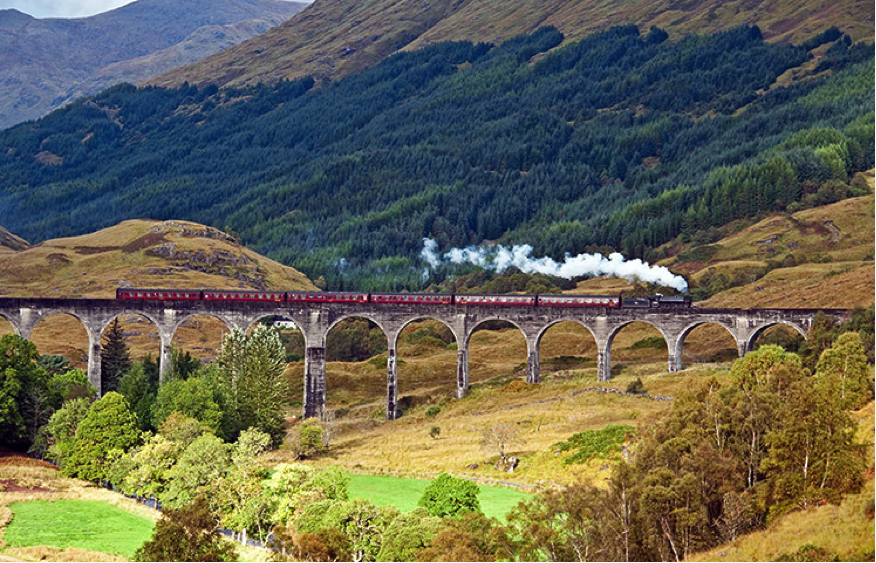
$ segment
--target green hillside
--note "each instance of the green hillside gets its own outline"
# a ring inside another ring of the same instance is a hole
[[[6,227],[31,241],[89,232],[130,217],[182,218],[236,231],[247,245],[316,279],[323,275],[329,288],[392,289],[424,287],[447,273],[423,276],[422,237],[436,237],[440,250],[490,240],[533,244],[536,253],[557,256],[608,246],[639,257],[678,236],[690,237],[733,221],[783,209],[811,207],[863,193],[848,176],[873,166],[873,48],[830,31],[799,46],[766,43],[755,26],[671,42],[659,28],[642,35],[634,26],[612,28],[555,50],[565,37],[550,27],[500,44],[443,43],[392,57],[371,69],[315,91],[310,79],[240,90],[190,87],[175,89],[117,87],[31,123],[0,133],[0,213]]]

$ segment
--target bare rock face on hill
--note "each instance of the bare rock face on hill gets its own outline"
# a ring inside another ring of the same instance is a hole
[[[87,18],[65,19],[36,19],[13,9],[0,10],[0,129],[31,119],[37,118],[81,95],[93,94],[119,82],[138,82],[181,65],[189,63],[255,36],[282,22],[303,8],[306,4],[277,0],[139,0],[120,8]]]
[[[662,1],[636,0],[620,3],[609,0],[520,0],[500,2],[485,2],[478,0],[377,0],[366,2],[355,0],[316,0],[312,5],[283,24],[250,40],[192,64],[151,79],[149,85],[174,86],[186,81],[193,84],[244,85],[312,75],[319,81],[341,77],[361,70],[402,49],[416,49],[432,43],[451,40],[499,42],[544,26],[554,26],[565,35],[567,41],[577,40],[594,31],[620,24],[633,23],[645,30],[656,25],[675,37],[688,33],[710,33],[747,24],[757,24],[768,41],[802,41],[834,25],[857,40],[872,37],[874,26],[871,5],[853,0],[817,0],[810,2],[768,2],[764,0],[666,0]]]
[[[113,297],[118,287],[207,288],[261,290],[300,290],[315,289],[312,283],[301,273],[262,256],[244,247],[232,236],[222,231],[195,223],[180,221],[131,220],[95,233],[70,238],[49,240],[33,247],[11,234],[7,245],[7,232],[0,227],[0,287],[6,296],[81,297],[104,298]]]
[[[0,227],[0,249],[4,248],[16,251],[24,250],[30,248],[30,244],[26,241],[2,227]]]

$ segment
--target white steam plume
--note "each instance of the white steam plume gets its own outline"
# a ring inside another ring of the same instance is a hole
[[[575,256],[566,255],[564,261],[559,263],[549,257],[535,258],[531,256],[532,250],[531,245],[516,245],[510,248],[502,246],[454,248],[441,255],[437,252],[438,245],[434,239],[423,238],[424,246],[420,255],[433,269],[443,264],[460,264],[469,263],[501,273],[510,267],[515,267],[526,274],[539,273],[569,279],[581,276],[611,275],[631,281],[636,280],[673,288],[682,292],[688,292],[688,283],[682,277],[671,273],[665,266],[653,266],[639,259],[627,261],[620,253],[612,253],[607,258],[599,254],[579,254]]]

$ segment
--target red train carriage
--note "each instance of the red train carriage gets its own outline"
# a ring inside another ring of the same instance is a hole
[[[612,296],[600,295],[540,295],[538,298],[538,305],[549,306],[586,307],[621,307],[621,302],[620,296],[616,295]]]
[[[285,292],[279,292],[240,291],[230,290],[205,290],[203,293],[203,300],[208,301],[246,301],[269,302],[281,302],[285,301]]]
[[[116,299],[133,300],[201,300],[202,296],[202,292],[198,290],[158,289],[119,288],[116,292]]]
[[[371,302],[376,303],[398,303],[421,304],[451,304],[453,296],[450,294],[417,294],[413,293],[407,294],[385,294],[371,293]]]
[[[338,293],[328,292],[287,292],[287,302],[327,302],[350,303],[367,303],[369,294],[365,293],[337,292]]]
[[[517,306],[532,306],[536,305],[536,296],[532,295],[490,295],[468,294],[455,294],[455,300],[456,304],[463,305],[485,305],[508,306],[516,305]]]

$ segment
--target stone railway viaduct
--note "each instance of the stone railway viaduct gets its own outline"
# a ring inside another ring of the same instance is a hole
[[[160,370],[162,379],[170,365],[170,346],[176,331],[188,318],[205,315],[218,318],[230,329],[236,327],[246,331],[265,317],[277,315],[293,320],[303,333],[306,348],[304,386],[304,417],[324,416],[326,405],[326,337],[330,329],[344,319],[356,317],[369,319],[382,329],[388,340],[386,417],[393,420],[397,414],[397,342],[401,330],[411,322],[428,319],[440,321],[450,329],[458,343],[457,398],[465,397],[469,388],[468,349],[472,334],[483,322],[499,320],[511,322],[523,333],[528,349],[527,382],[539,382],[539,343],[548,328],[562,321],[578,322],[589,330],[598,346],[598,379],[607,382],[611,373],[611,347],[614,336],[625,326],[636,321],[651,324],[663,335],[668,347],[668,371],[682,370],[682,351],[685,338],[696,326],[715,323],[727,330],[736,341],[740,358],[751,350],[757,336],[769,326],[787,324],[805,337],[818,309],[785,309],[627,308],[531,306],[488,306],[421,304],[226,302],[204,301],[138,301],[99,299],[0,298],[0,316],[10,323],[15,333],[28,339],[39,321],[51,314],[64,313],[77,318],[86,329],[89,340],[88,375],[92,384],[100,391],[101,337],[111,321],[120,315],[141,315],[156,325],[160,339]],[[842,318],[848,314],[846,310],[823,310],[829,317]]]

